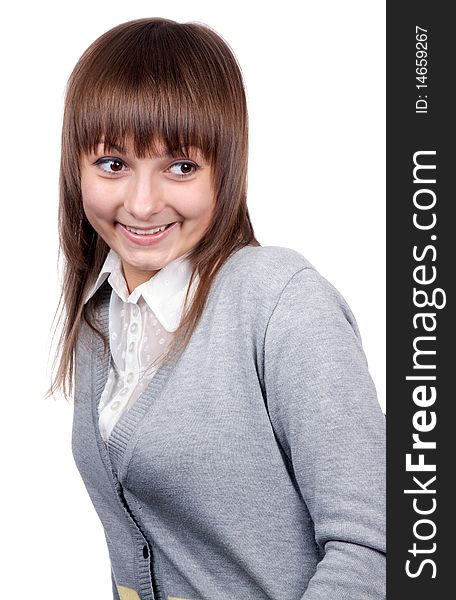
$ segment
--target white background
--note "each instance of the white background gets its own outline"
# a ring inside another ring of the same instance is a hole
[[[249,207],[256,234],[261,244],[291,247],[303,254],[342,293],[356,316],[373,380],[383,409],[385,400],[385,2],[356,0],[256,2],[172,1],[50,2],[16,2],[3,9],[0,40],[2,56],[1,165],[2,189],[1,216],[2,288],[0,313],[3,321],[1,470],[2,480],[2,597],[56,600],[109,599],[111,595],[109,563],[103,532],[72,459],[70,444],[72,408],[62,400],[42,400],[50,380],[50,329],[59,298],[57,218],[60,127],[65,83],[79,56],[96,37],[118,23],[145,16],[160,16],[181,21],[203,21],[218,31],[234,49],[245,75],[250,116]]]

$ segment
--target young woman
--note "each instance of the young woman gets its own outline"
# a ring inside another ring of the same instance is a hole
[[[255,237],[246,204],[247,147],[248,133],[246,101],[241,73],[233,53],[224,40],[206,25],[151,18],[121,24],[95,40],[78,62],[68,82],[63,123],[59,228],[65,263],[62,297],[65,311],[59,367],[50,392],[61,388],[74,398],[73,449],[75,460],[105,531],[111,561],[114,598],[124,600],[367,600],[384,598],[384,420],[368,368],[355,318],[341,294],[296,250],[261,246]]]

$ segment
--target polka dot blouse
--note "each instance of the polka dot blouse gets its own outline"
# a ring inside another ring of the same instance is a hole
[[[112,288],[109,310],[109,337],[111,356],[110,368],[107,381],[99,402],[99,426],[102,437],[106,442],[122,414],[131,407],[148,385],[157,370],[152,364],[166,349],[181,319],[185,296],[191,273],[191,267],[186,255],[176,258],[160,270],[149,280],[135,288],[130,295],[124,276],[119,255],[111,248],[95,283],[85,298],[86,303],[107,279]],[[192,283],[191,295],[195,291],[197,280]]]

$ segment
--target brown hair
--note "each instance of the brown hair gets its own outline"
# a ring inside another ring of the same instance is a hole
[[[197,272],[199,281],[189,308],[185,299],[185,311],[166,356],[183,351],[199,321],[212,283],[219,269],[233,252],[245,245],[260,246],[254,234],[247,207],[248,116],[242,74],[233,52],[223,38],[206,25],[194,22],[182,23],[160,18],[146,18],[120,24],[100,36],[81,56],[68,81],[63,122],[60,179],[60,200],[58,217],[60,249],[64,257],[62,290],[58,308],[64,304],[58,322],[64,322],[53,364],[59,359],[58,369],[46,396],[61,388],[66,399],[72,394],[75,351],[80,324],[84,321],[103,338],[105,353],[109,346],[95,320],[96,294],[87,304],[83,304],[85,293],[95,281],[110,248],[91,226],[84,213],[81,194],[79,164],[81,154],[93,150],[102,138],[106,145],[123,145],[130,138],[137,156],[158,152],[162,144],[172,156],[190,146],[198,147],[212,167],[216,203],[212,221],[206,233],[188,254],[192,270],[188,291]]]

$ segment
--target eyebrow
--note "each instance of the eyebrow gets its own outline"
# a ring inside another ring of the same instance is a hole
[[[122,154],[128,154],[128,150],[122,146],[121,146],[114,144],[106,144],[107,145],[109,149],[113,149]],[[157,156],[157,158],[166,158],[172,156],[172,154],[165,150],[166,151],[162,153]],[[104,141],[100,141],[97,145],[105,145]],[[176,148],[176,152],[180,149]]]
[[[126,148],[123,147],[115,144],[107,144],[103,141],[101,141],[97,143],[97,146],[103,145],[103,146],[107,145],[109,147],[107,148],[113,149],[120,153],[124,154],[128,153],[127,152]]]

